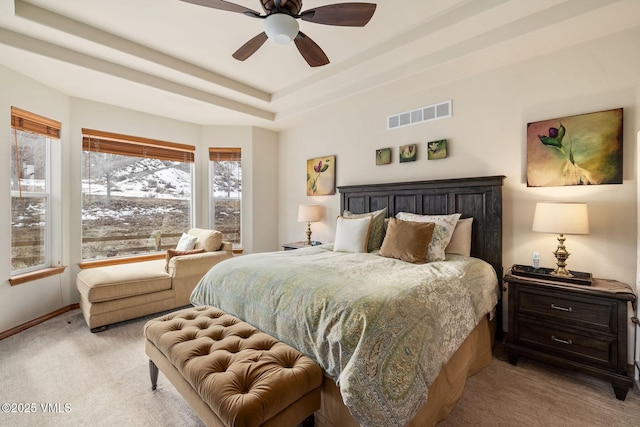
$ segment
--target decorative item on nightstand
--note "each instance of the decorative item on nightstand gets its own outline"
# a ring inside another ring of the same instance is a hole
[[[570,254],[566,249],[564,243],[566,239],[563,234],[589,234],[589,226],[587,206],[586,203],[558,202],[537,202],[535,210],[533,224],[533,231],[559,234],[558,239],[559,243],[557,249],[553,252],[557,261],[557,268],[549,273],[550,275],[565,278],[574,276],[571,272],[566,269],[566,261]]]
[[[307,222],[307,232],[306,230],[307,238],[306,245],[311,245],[311,233],[310,222],[316,222],[320,220],[321,212],[319,205],[299,205],[298,216],[298,222]]]

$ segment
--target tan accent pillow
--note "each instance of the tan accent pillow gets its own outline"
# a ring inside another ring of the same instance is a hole
[[[470,257],[472,236],[472,229],[473,217],[458,220],[450,241],[445,250],[445,254],[457,254]]]
[[[166,260],[165,271],[169,272],[168,271],[168,267],[170,259],[176,256],[184,255],[188,255],[202,253],[206,252],[204,251],[206,250],[202,249],[182,250],[168,249],[166,255]]]
[[[396,218],[404,221],[425,222],[432,222],[436,224],[432,238],[428,245],[427,261],[441,261],[445,260],[445,249],[449,242],[453,233],[455,226],[461,215],[460,213],[445,215],[422,215],[404,212],[400,212],[396,214]]]
[[[435,228],[435,223],[405,221],[392,218],[389,221],[385,237],[379,252],[381,256],[398,259],[408,262],[418,264],[425,263],[426,261],[429,244]]]
[[[204,249],[204,251],[209,252],[217,251],[222,247],[223,236],[222,232],[215,230],[192,228],[188,233],[189,235],[197,237],[194,247],[196,249]]]

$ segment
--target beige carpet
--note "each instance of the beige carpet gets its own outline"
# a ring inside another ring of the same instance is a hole
[[[91,334],[79,310],[74,310],[8,338],[0,342],[0,402],[35,403],[37,413],[0,413],[1,426],[170,426],[203,426],[199,419],[167,380],[160,375],[156,392],[151,391],[148,367],[148,359],[144,352],[144,338],[142,330],[145,320],[156,316],[118,324],[101,333]],[[56,413],[44,413],[41,405],[60,403],[60,411]],[[64,404],[69,404],[70,411],[65,412]]]
[[[0,413],[0,426],[202,426],[201,422],[168,381],[160,374],[157,391],[151,391],[142,328],[146,320],[153,316],[112,326],[106,332],[90,334],[78,309],[74,310],[0,342],[0,403],[16,403],[13,409],[35,409],[35,413]],[[448,419],[438,426],[640,426],[640,393],[631,390],[624,402],[616,400],[610,385],[606,382],[586,376],[560,370],[522,358],[516,367],[509,365],[499,348],[491,366],[469,380],[464,394]]]
[[[439,427],[468,426],[516,426],[520,427],[533,426],[591,427],[600,426],[631,426],[640,427],[640,393],[636,390],[630,390],[624,402],[616,399],[610,383],[587,375],[565,370],[524,358],[520,358],[516,367],[506,361],[506,355],[500,345],[494,349],[494,359],[491,365],[473,377],[469,378],[462,397],[450,415]]]

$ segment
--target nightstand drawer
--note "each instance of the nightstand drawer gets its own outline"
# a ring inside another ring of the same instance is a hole
[[[536,322],[529,319],[520,319],[516,319],[517,337],[516,344],[525,345],[530,348],[536,348],[547,353],[596,366],[614,370],[618,370],[617,336],[601,336],[590,333],[582,333],[553,324]]]
[[[517,289],[516,302],[516,311],[520,314],[556,320],[565,324],[587,328],[593,331],[601,331],[607,333],[617,333],[617,302],[611,299],[594,297],[584,298],[564,292],[556,292],[544,289],[523,286]]]
[[[609,380],[618,399],[623,400],[633,383],[629,375],[627,363],[627,330],[629,302],[635,301],[636,297],[629,285],[612,280],[594,278],[591,286],[578,286],[560,282],[531,279],[507,274],[504,279],[508,286],[508,330],[506,346],[510,363],[516,364],[520,356],[529,357],[559,366],[574,369]]]

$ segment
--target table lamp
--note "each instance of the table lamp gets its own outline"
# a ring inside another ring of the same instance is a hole
[[[557,261],[557,268],[549,274],[557,276],[568,277],[574,277],[566,268],[566,261],[570,254],[568,253],[564,244],[565,240],[564,234],[589,234],[589,226],[587,206],[586,203],[558,202],[538,202],[536,205],[532,230],[538,232],[555,233],[559,234],[558,239],[559,243],[557,249],[553,252]]]
[[[306,244],[311,245],[311,233],[310,222],[316,222],[320,220],[321,212],[319,205],[299,205],[298,216],[298,222],[307,222],[307,232],[306,230],[307,237]]]

